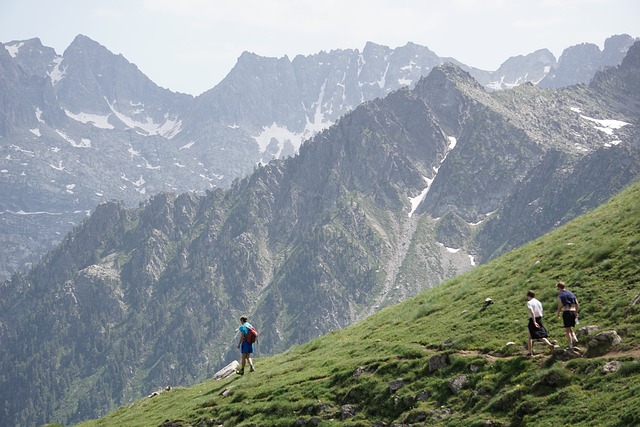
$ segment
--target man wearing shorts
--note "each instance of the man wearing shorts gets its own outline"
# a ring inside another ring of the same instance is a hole
[[[254,352],[254,344],[250,343],[246,340],[246,336],[249,332],[249,330],[252,326],[248,321],[247,317],[243,316],[240,319],[240,327],[239,325],[240,338],[237,346],[241,351],[241,369],[236,372],[240,375],[243,375],[245,367],[248,361],[250,368],[250,372],[253,372],[254,370],[253,362],[250,355]]]
[[[579,314],[579,303],[575,295],[570,291],[565,289],[565,282],[559,282],[555,285],[558,291],[558,306],[557,317],[562,316],[564,326],[567,340],[569,343],[569,349],[573,350],[575,345],[578,341],[578,340],[573,329],[575,327],[577,318]]]

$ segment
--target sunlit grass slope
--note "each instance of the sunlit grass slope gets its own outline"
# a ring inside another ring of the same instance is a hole
[[[192,425],[267,426],[318,425],[364,426],[401,424],[458,426],[523,425],[627,426],[640,424],[640,302],[634,303],[640,293],[640,185],[635,185],[594,211],[529,244],[471,272],[448,281],[409,300],[386,309],[353,326],[326,335],[276,356],[256,359],[257,371],[221,381],[211,380],[191,388],[174,387],[173,391],[141,400],[82,426],[183,426]],[[526,291],[534,288],[545,309],[545,322],[553,339],[566,346],[561,320],[555,317],[556,293],[554,286],[558,280],[563,280],[581,301],[581,326],[596,325],[602,330],[616,330],[623,341],[603,358],[560,360],[540,346],[535,351],[546,356],[526,358]],[[623,363],[617,372],[604,375],[601,368],[612,359]],[[448,356],[448,365],[435,371],[429,363],[439,356]],[[453,380],[463,381],[462,389],[454,393]],[[486,297],[494,303],[481,310]],[[314,326],[300,323],[301,329]]]

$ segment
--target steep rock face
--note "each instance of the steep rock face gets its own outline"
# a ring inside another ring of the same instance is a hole
[[[171,116],[176,116],[179,110],[192,97],[173,93],[168,90],[160,88],[145,76],[135,65],[130,63],[121,55],[114,55],[103,46],[85,36],[78,35],[64,53],[63,58],[58,67],[61,74],[60,79],[54,86],[61,107],[73,113],[89,113],[108,116],[108,123],[117,126],[130,126],[140,122],[140,131],[144,130],[144,124],[151,123],[163,124]],[[127,118],[125,123],[119,124],[123,117]]]
[[[605,40],[604,49],[602,52],[597,45],[590,43],[584,43],[565,49],[559,59],[557,64],[539,84],[540,87],[547,88],[559,88],[581,83],[588,84],[598,70],[604,67],[613,66],[619,64],[626,54],[630,46],[637,40],[626,34],[612,36]]]
[[[640,109],[640,84],[638,83],[640,70],[640,42],[636,42],[633,46],[629,48],[628,53],[620,65],[614,69],[605,70],[596,74],[590,86],[612,102],[616,102],[618,107],[622,110],[632,114]]]
[[[5,137],[13,127],[26,126],[34,126],[36,122],[35,117],[31,112],[30,102],[23,90],[23,82],[26,82],[27,78],[17,65],[13,61],[7,49],[1,48],[0,54],[0,136]]]
[[[557,68],[551,72],[549,76],[539,83],[541,87],[553,87],[557,88],[566,86],[577,83],[587,83],[590,79],[600,67],[600,60],[601,51],[597,45],[590,43],[585,43],[565,49],[559,59]]]
[[[537,84],[545,78],[552,68],[556,66],[556,57],[547,49],[541,49],[532,53],[509,58],[495,72],[491,73],[490,78],[476,77],[479,82],[490,89],[499,90],[511,88],[527,82]],[[530,70],[524,77],[521,72],[524,69]]]
[[[633,38],[626,34],[612,36],[606,39],[604,43],[604,48],[602,52],[601,61],[602,65],[606,67],[618,66],[628,55],[627,54],[631,46],[639,41],[637,37]]]
[[[56,60],[57,56],[54,49],[49,47],[44,46],[39,38],[35,38],[22,41],[16,45],[12,43],[10,49],[16,52],[15,56],[12,55],[14,61],[27,75],[34,76],[46,76],[51,70],[51,63]]]

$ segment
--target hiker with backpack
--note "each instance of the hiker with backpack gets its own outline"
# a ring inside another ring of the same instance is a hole
[[[254,372],[253,360],[252,362],[251,355],[254,351],[254,344],[257,338],[258,334],[256,330],[248,321],[247,317],[243,316],[239,319],[241,324],[239,328],[240,338],[237,347],[241,349],[241,369],[237,373],[243,376],[246,363],[248,362],[250,366],[250,372]]]

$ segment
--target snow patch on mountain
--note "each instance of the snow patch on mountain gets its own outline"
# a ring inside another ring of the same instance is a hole
[[[413,214],[428,192],[433,181],[434,180],[424,176],[423,177],[426,183],[426,186],[417,197],[409,198],[409,200],[411,205],[411,209],[408,215],[411,218]]]
[[[171,139],[181,132],[182,123],[183,122],[176,117],[170,118],[168,113],[164,114],[165,121],[162,123],[157,123],[153,121],[153,119],[147,116],[144,121],[138,121],[118,111],[115,107],[115,102],[111,103],[106,97],[104,98],[114,115],[129,128],[134,129],[141,135],[151,136],[156,135]],[[140,112],[145,110],[141,109],[136,111]]]
[[[174,137],[179,134],[182,129],[182,121],[175,117],[170,119],[167,112],[164,117],[165,117],[165,121],[157,130],[157,135],[162,136],[168,139],[172,139]]]
[[[56,133],[72,145],[72,147],[79,148],[91,148],[91,142],[90,140],[86,138],[82,138],[80,142],[77,142],[71,138],[65,133],[59,130],[55,130]]]
[[[39,123],[45,123],[43,119],[42,118],[42,110],[41,110],[38,108],[36,108],[35,115],[36,113],[36,117]]]
[[[63,166],[63,162],[64,161],[60,160],[57,166],[50,164],[49,166],[55,170],[60,171],[62,171],[66,168]]]
[[[149,162],[146,158],[143,158],[144,162],[145,160],[145,165],[140,164],[136,165],[139,167],[143,167],[147,169],[153,170],[157,170],[161,169],[161,166],[154,166],[151,164]]]
[[[618,120],[607,119],[603,120],[592,118],[587,116],[581,115],[580,117],[584,119],[595,123],[600,126],[595,126],[596,129],[601,131],[609,135],[613,135],[614,130],[616,130],[631,124]]]
[[[52,68],[48,75],[50,78],[53,86],[54,86],[65,77],[65,69],[62,69],[61,66],[63,59],[62,57],[56,57],[52,63]]]
[[[287,143],[292,146],[296,153],[304,141],[327,128],[333,124],[330,120],[327,120],[323,111],[324,100],[327,81],[326,79],[322,85],[319,92],[317,101],[312,104],[312,108],[308,109],[303,105],[305,112],[306,120],[305,129],[301,132],[293,132],[285,126],[273,122],[270,126],[264,126],[260,134],[253,136],[254,140],[258,143],[260,155],[264,156],[266,152],[270,157],[265,157],[259,162],[264,164],[273,158],[278,158],[282,157]],[[343,90],[343,103],[345,99],[345,95]],[[234,125],[229,127],[234,128],[238,127]]]
[[[435,179],[437,175],[439,169],[446,159],[450,151],[454,149],[457,143],[457,138],[450,136],[447,138],[449,142],[446,152],[438,167],[433,167],[434,173],[434,177],[430,178],[422,176],[426,183],[426,187],[422,190],[418,196],[409,199],[411,205],[411,209],[408,216],[411,217],[420,204],[424,199],[428,193],[431,185]]]
[[[75,114],[65,109],[65,114],[72,119],[79,122],[87,124],[87,123],[91,124],[96,127],[102,129],[114,129],[114,126],[110,124],[108,120],[111,115],[103,116],[95,114],[85,113],[81,113]]]
[[[5,44],[4,46],[12,58],[16,58],[17,55],[20,49],[24,44],[24,42],[16,42],[18,43],[10,44]]]
[[[386,79],[390,65],[390,64],[391,63],[387,62],[385,70],[380,80],[377,82],[380,89],[384,89],[384,88],[386,84]]]
[[[504,80],[508,77],[502,75],[499,80],[493,81],[487,84],[487,87],[497,91],[505,89],[511,89],[522,84],[525,80],[520,79],[522,78],[517,78],[515,82],[507,82]]]
[[[583,115],[581,113],[580,117],[585,120],[587,120],[596,124],[594,128],[604,133],[613,139],[603,144],[605,148],[610,148],[618,145],[622,142],[617,136],[614,131],[631,124],[623,121],[611,119],[597,119]],[[571,110],[580,113],[579,109],[573,109]]]
[[[288,141],[297,149],[299,148],[303,141],[303,134],[290,131],[288,128],[279,125],[274,122],[272,125],[263,127],[262,132],[258,135],[253,137],[259,145],[261,155],[265,153],[268,147],[274,139],[278,142],[278,151],[275,157],[279,157],[284,147],[284,143]]]
[[[13,150],[27,155],[31,157],[35,157],[35,152],[30,150],[26,150],[14,144],[11,144],[9,147]]]
[[[128,150],[127,150],[130,155],[130,159],[132,159],[135,157],[140,156],[140,152],[136,150],[131,146],[129,146]]]
[[[19,215],[23,215],[27,216],[32,215],[50,215],[59,216],[63,214],[62,212],[53,212],[39,211],[27,212],[22,210],[14,211],[6,210],[2,212],[1,211],[0,215],[8,214]]]
[[[39,137],[41,136],[41,133],[39,129],[37,128],[33,128],[35,129],[30,129],[28,130],[36,136]]]
[[[138,180],[134,181],[130,179],[124,173],[120,175],[122,180],[130,183],[134,186],[134,190],[141,194],[146,194],[146,188],[142,186],[146,183],[146,182],[142,175],[140,177]],[[124,191],[124,190],[128,189],[126,185],[122,185],[124,186],[120,186],[120,189]]]
[[[326,82],[322,85],[318,100],[313,111],[312,121],[307,113],[307,120],[305,128],[302,132],[294,132],[290,130],[285,126],[278,125],[274,122],[269,126],[264,126],[260,134],[252,137],[258,142],[260,154],[264,155],[269,147],[276,143],[277,150],[270,149],[273,158],[280,158],[287,143],[291,144],[296,152],[300,149],[302,142],[332,125],[332,122],[327,120],[322,112],[322,104]],[[260,163],[264,163],[263,159]]]

